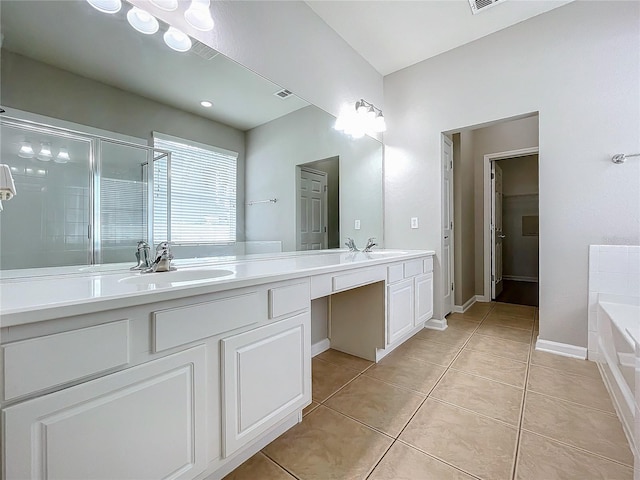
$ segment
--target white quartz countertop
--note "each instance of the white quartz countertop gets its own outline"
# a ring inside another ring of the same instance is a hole
[[[340,250],[324,250],[316,252],[292,252],[276,254],[202,259],[195,261],[177,261],[178,270],[174,272],[143,274],[127,270],[130,264],[112,265],[102,267],[68,267],[40,269],[25,271],[25,276],[20,276],[13,272],[2,272],[0,283],[0,326],[5,327],[106,310],[227,290],[272,282],[337,272],[433,255],[434,251],[410,250],[379,250],[369,253]]]

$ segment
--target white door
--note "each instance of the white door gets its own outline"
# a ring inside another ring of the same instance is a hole
[[[224,457],[228,457],[261,435],[288,416],[311,402],[311,348],[310,313],[306,312],[283,320],[221,340],[223,367],[223,435]]]
[[[318,250],[326,248],[328,243],[327,222],[327,173],[315,170],[300,166],[299,170],[298,193],[298,241],[297,250]]]
[[[503,240],[505,236],[503,233],[502,208],[503,198],[503,187],[502,170],[496,162],[492,162],[492,226],[491,230],[492,236],[492,299],[495,299],[503,290],[502,271]]]
[[[442,254],[443,304],[443,316],[452,312],[454,299],[453,262],[453,208],[454,204],[453,199],[453,148],[452,141],[443,134],[442,141],[443,183],[443,208],[442,217],[443,221],[442,226],[443,235]]]
[[[139,479],[189,479],[197,477],[207,467],[206,450],[206,347],[200,346],[6,408],[3,412],[5,448],[5,479],[79,479],[86,480]]]

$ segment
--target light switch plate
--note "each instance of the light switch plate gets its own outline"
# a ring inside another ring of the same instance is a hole
[[[354,229],[356,230],[360,230],[361,226],[360,220],[355,220],[354,225]]]
[[[411,228],[413,229],[417,229],[418,227],[418,217],[411,217]]]

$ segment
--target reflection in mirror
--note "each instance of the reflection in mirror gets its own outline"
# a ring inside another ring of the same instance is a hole
[[[0,215],[0,269],[135,261],[135,247],[139,239],[157,243],[164,234],[174,243],[174,254],[179,258],[341,247],[348,235],[361,245],[372,235],[382,241],[382,144],[368,137],[354,140],[332,129],[336,118],[293,95],[276,95],[284,90],[197,41],[186,54],[169,50],[162,40],[165,24],[156,35],[140,35],[126,24],[126,8],[116,15],[102,15],[85,2],[18,1],[0,3],[2,33],[0,105],[8,111],[2,117],[2,162],[12,166],[18,194]],[[211,211],[198,213],[194,207],[202,204],[195,188],[185,194],[171,193],[171,167],[166,156],[154,163],[150,150],[162,137],[176,140],[188,148],[203,148],[222,158],[233,158],[235,168],[208,174],[196,160],[181,167],[201,181],[192,185],[223,185],[225,193],[234,192],[224,213],[219,200]],[[18,153],[24,141],[48,142],[57,156],[61,147],[68,149],[70,161],[63,163],[20,157]],[[308,198],[301,188],[301,165],[325,178],[326,188],[309,181],[309,192],[318,191]],[[10,125],[14,118],[54,127],[39,137]],[[96,152],[87,138],[115,139]],[[69,129],[75,140],[59,143],[58,128]],[[190,233],[199,231],[222,232],[226,234],[202,239]],[[164,192],[159,192],[163,164],[169,180]],[[180,221],[185,234],[177,240],[169,237],[176,230]],[[317,236],[311,243],[301,241],[308,232]],[[214,104],[210,109],[199,105],[203,99]],[[170,226],[165,234],[159,226],[163,221]],[[47,173],[37,178],[40,169]]]

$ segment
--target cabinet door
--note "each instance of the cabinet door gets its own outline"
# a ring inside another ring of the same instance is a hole
[[[414,326],[415,326],[428,320],[433,316],[433,273],[429,273],[417,276],[414,280],[415,284],[415,321]]]
[[[414,324],[414,290],[413,279],[408,279],[387,287],[387,345],[394,343],[397,340],[412,329]]]
[[[183,479],[195,477],[206,468],[205,407],[205,346],[191,349],[4,409],[5,480],[42,479],[88,480],[101,479]]]
[[[227,457],[256,438],[283,419],[305,406],[311,401],[311,358],[310,315],[308,311],[293,317],[233,336],[222,340],[223,404],[223,455]]]

